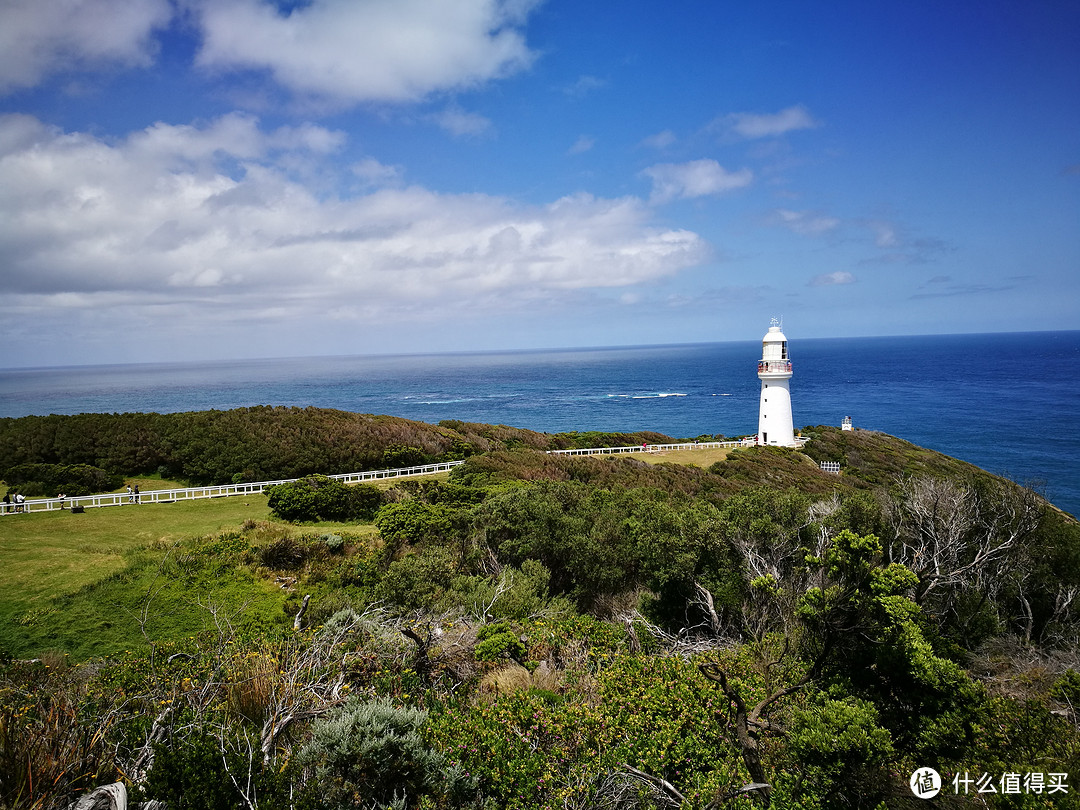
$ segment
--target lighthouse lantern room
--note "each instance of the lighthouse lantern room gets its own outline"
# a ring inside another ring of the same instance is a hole
[[[792,376],[792,365],[788,355],[788,343],[775,317],[763,341],[762,357],[758,364],[758,375],[761,385],[757,442],[763,445],[791,447],[797,444],[794,434],[789,385],[789,381]]]

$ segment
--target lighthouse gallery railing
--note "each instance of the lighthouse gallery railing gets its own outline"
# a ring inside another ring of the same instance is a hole
[[[759,361],[758,366],[758,373],[792,373],[792,365],[791,361]]]

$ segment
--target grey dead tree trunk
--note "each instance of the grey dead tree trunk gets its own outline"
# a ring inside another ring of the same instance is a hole
[[[100,786],[81,797],[78,801],[68,806],[70,810],[128,810],[128,800],[126,787],[122,781],[111,784]],[[155,800],[132,805],[132,810],[163,810],[163,804]]]
[[[695,580],[694,585],[695,596],[693,603],[702,607],[706,614],[708,619],[709,629],[713,636],[718,637],[723,634],[723,626],[719,615],[715,607],[714,597],[710,590],[700,583]]]
[[[72,810],[127,810],[127,792],[125,786],[121,781],[107,785],[101,786],[80,798],[75,804],[71,806]]]
[[[294,630],[299,631],[302,626],[302,619],[308,608],[311,597],[311,594],[306,594],[303,598],[301,607],[300,608],[294,619],[293,626]]]

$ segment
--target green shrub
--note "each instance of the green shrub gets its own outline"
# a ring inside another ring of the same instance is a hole
[[[347,485],[337,480],[319,475],[314,475],[292,482],[276,485],[268,489],[268,504],[273,512],[283,519],[295,522],[309,522],[321,519],[341,522],[360,519],[369,521],[383,503],[383,494],[371,484]]]
[[[843,700],[826,700],[820,705],[794,711],[787,740],[787,755],[791,757],[791,766],[779,780],[778,794],[790,793],[790,800],[810,806],[815,799],[830,807],[875,807],[883,798],[889,782],[888,766],[895,754],[890,733],[879,725],[878,713],[872,703],[854,698]]]
[[[414,499],[388,504],[379,509],[374,522],[388,549],[399,549],[406,545],[420,545],[430,541],[438,543],[449,537],[452,531],[451,508],[441,504],[430,504]]]
[[[318,498],[316,488],[306,480],[272,486],[267,489],[268,505],[273,512],[283,519],[296,522],[311,521],[318,520]]]
[[[289,772],[264,769],[244,744],[246,755],[224,749],[219,738],[210,732],[201,732],[189,737],[155,745],[153,765],[140,792],[144,800],[154,799],[163,802],[171,810],[233,810],[246,805],[242,798],[241,788],[257,799],[259,807],[268,810],[288,807]],[[259,750],[256,743],[254,753]]]
[[[348,519],[372,520],[377,512],[384,502],[384,494],[379,488],[371,484],[360,483],[348,487]]]
[[[477,633],[477,642],[474,653],[477,660],[482,661],[496,661],[504,658],[508,658],[520,663],[524,660],[526,650],[524,645],[508,622],[502,621],[483,626]]]
[[[461,792],[465,786],[459,772],[448,768],[444,757],[428,745],[420,733],[428,712],[415,708],[395,706],[387,697],[364,702],[355,698],[313,723],[310,741],[301,749],[298,760],[312,774],[308,787],[308,801],[311,807],[328,808],[415,807],[421,797]]]
[[[391,563],[376,587],[376,596],[408,609],[439,609],[444,607],[443,598],[449,590],[454,573],[455,562],[452,553],[444,547],[431,547],[415,553],[409,553]]]
[[[429,459],[423,449],[419,447],[396,444],[387,447],[383,452],[383,463],[388,468],[398,468],[418,466],[428,463]]]
[[[541,562],[529,559],[523,562],[520,568],[506,566],[499,578],[479,575],[458,577],[453,584],[460,604],[467,608],[475,615],[488,619],[504,619],[523,621],[538,615],[562,615],[572,612],[573,608],[568,599],[550,596],[550,572]]]
[[[331,553],[337,553],[344,550],[344,541],[341,535],[329,533],[320,535],[319,539]]]

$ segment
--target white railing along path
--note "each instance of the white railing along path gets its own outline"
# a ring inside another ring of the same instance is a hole
[[[142,491],[138,494],[122,492],[67,497],[63,500],[56,498],[29,499],[18,505],[13,503],[4,510],[4,514],[61,510],[73,507],[93,508],[138,503],[170,503],[185,500],[228,497],[241,495],[262,494],[268,487],[300,480],[295,478],[260,482],[212,485],[197,487]],[[603,455],[695,449],[726,448],[751,445],[756,442],[752,438],[735,441],[637,445],[623,447],[589,448],[549,450],[548,454],[563,455]],[[326,477],[349,484],[377,480],[436,474],[448,471],[465,462],[459,460],[417,466],[330,475]]]
[[[67,497],[62,501],[57,498],[28,499],[17,507],[14,503],[7,507],[7,513],[12,513],[18,508],[28,511],[53,511],[78,506],[89,508],[122,505],[132,503],[171,503],[184,500],[225,497],[263,493],[268,487],[300,480],[295,478],[261,482],[212,485],[198,487],[142,491],[138,494],[123,492]],[[411,467],[330,475],[326,477],[346,483],[357,483],[376,480],[434,474],[447,471],[465,462],[459,460]]]
[[[678,450],[708,449],[713,448],[731,448],[743,446],[753,446],[756,440],[752,437],[748,439],[729,441],[700,442],[665,444],[648,444],[620,447],[577,449],[549,450],[548,454],[575,455],[608,455],[628,453],[659,452]]]

